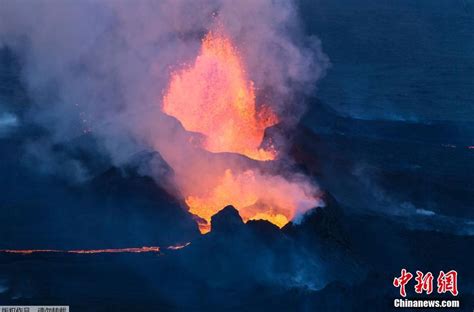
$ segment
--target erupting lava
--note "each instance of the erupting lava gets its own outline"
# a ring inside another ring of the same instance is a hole
[[[258,161],[267,161],[274,160],[277,153],[273,148],[265,149],[261,147],[264,136],[265,129],[277,123],[278,119],[269,106],[256,104],[254,82],[248,79],[243,63],[236,48],[221,30],[215,32],[211,31],[203,39],[199,54],[192,65],[173,73],[162,101],[163,112],[178,119],[185,130],[202,134],[206,137],[200,147],[210,152],[219,153],[224,152],[244,155]],[[294,218],[296,214],[304,212],[321,204],[316,194],[316,187],[301,179],[290,181],[280,176],[261,172],[257,169],[244,168],[222,155],[219,159],[224,160],[225,165],[219,167],[220,172],[208,161],[203,161],[197,153],[187,153],[186,158],[168,155],[168,161],[175,171],[178,185],[191,212],[208,222],[199,224],[202,233],[209,231],[211,217],[225,206],[232,205],[238,210],[244,220],[265,219],[281,227]]]
[[[206,139],[204,148],[212,152],[232,152],[242,154],[257,160],[271,160],[275,158],[275,151],[260,148],[264,134],[266,128],[277,123],[277,118],[269,108],[263,106],[257,113],[253,82],[247,79],[242,63],[236,50],[229,39],[220,33],[209,32],[202,42],[201,50],[193,66],[176,73],[171,78],[171,82],[163,100],[163,112],[178,119],[186,130],[204,134]]]
[[[256,220],[261,219],[269,221],[278,226],[282,227],[292,220],[296,213],[308,210],[316,206],[315,200],[313,196],[311,186],[306,184],[291,183],[280,177],[276,176],[264,176],[252,170],[248,170],[235,176],[229,168],[219,181],[214,189],[210,190],[206,196],[188,196],[185,201],[190,208],[190,212],[197,215],[206,220],[210,220],[212,216],[228,204],[231,204],[239,210],[241,217],[245,220]],[[201,231],[207,231],[208,229],[206,225],[201,225]]]

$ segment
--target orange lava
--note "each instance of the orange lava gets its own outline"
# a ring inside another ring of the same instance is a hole
[[[88,254],[109,253],[133,253],[154,252],[160,252],[162,248],[158,247],[148,247],[144,246],[146,247],[130,248],[126,248],[108,249],[86,250],[70,250],[66,252],[68,253],[83,254]]]
[[[243,65],[236,49],[229,39],[220,32],[209,32],[202,41],[202,46],[200,52],[192,66],[172,75],[169,87],[163,99],[163,112],[178,119],[186,130],[200,133],[206,136],[204,148],[212,152],[230,152],[242,154],[257,160],[271,160],[275,158],[275,151],[260,148],[266,128],[277,123],[278,119],[269,108],[263,107],[257,112],[255,100],[255,92],[253,82],[247,79]]]
[[[277,151],[272,148],[266,149],[261,147],[265,130],[279,121],[269,106],[256,104],[256,99],[254,83],[248,77],[242,60],[236,47],[219,27],[218,31],[211,31],[203,38],[201,49],[193,64],[172,74],[169,85],[163,96],[162,107],[163,112],[178,119],[186,131],[203,134],[205,138],[199,147],[214,153],[233,153],[243,155],[258,161],[270,161],[276,159]],[[177,184],[191,213],[201,218],[199,225],[201,233],[210,232],[210,218],[227,205],[233,205],[239,212],[244,221],[259,219],[267,220],[281,228],[297,215],[317,206],[319,202],[315,188],[302,180],[293,182],[277,175],[263,174],[259,169],[250,169],[232,160],[225,155],[220,155],[218,164],[208,160],[198,153],[188,150],[184,154],[177,148],[172,147],[173,152],[165,153],[164,157],[173,168],[175,172]]]
[[[247,170],[239,174],[235,174],[228,168],[218,184],[206,194],[199,196],[187,196],[186,203],[190,208],[190,212],[199,216],[209,222],[210,218],[228,204],[232,205],[238,209],[240,214],[244,221],[253,220],[266,220],[276,225],[281,228],[294,218],[295,215],[298,211],[303,212],[317,206],[318,202],[314,196],[312,186],[304,183],[293,183],[277,176],[266,176],[258,173],[252,170]],[[209,224],[201,224],[198,225],[202,234],[210,231]]]
[[[45,249],[18,250],[10,249],[6,249],[0,250],[0,253],[22,254],[24,255],[36,253],[56,253],[79,254],[92,254],[115,253],[151,253],[149,252],[157,253],[161,253],[161,248],[154,246],[144,246],[142,247],[120,248],[98,249],[72,250]],[[189,242],[185,244],[175,245],[166,247],[166,249],[171,250],[176,250],[181,249],[189,245]]]

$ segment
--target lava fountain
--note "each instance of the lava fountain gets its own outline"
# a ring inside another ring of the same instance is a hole
[[[257,113],[255,99],[255,92],[253,82],[247,79],[242,63],[236,50],[229,39],[221,33],[209,32],[202,42],[202,48],[193,66],[173,75],[168,90],[163,99],[163,112],[178,119],[186,130],[201,133],[207,137],[203,147],[212,152],[230,152],[242,154],[257,160],[271,160],[275,158],[275,151],[260,148],[264,134],[266,128],[277,123],[278,119],[268,107],[264,106]]]
[[[277,151],[272,147],[262,148],[265,129],[280,122],[268,104],[257,105],[256,100],[254,82],[248,78],[243,62],[236,47],[222,30],[209,32],[202,40],[202,46],[193,64],[173,73],[168,87],[163,96],[162,109],[164,113],[177,119],[186,131],[202,134],[204,138],[198,147],[211,153],[230,153],[242,155],[259,162],[271,161],[277,157]],[[322,205],[317,188],[305,179],[288,179],[278,175],[263,172],[255,168],[244,168],[224,154],[220,158],[222,164],[218,170],[213,164],[198,158],[197,153],[188,153],[186,159],[167,159],[177,175],[177,183],[191,212],[207,222],[199,223],[202,233],[209,231],[209,222],[212,216],[224,207],[230,204],[236,207],[244,220],[263,219],[282,227],[296,216],[312,208]]]

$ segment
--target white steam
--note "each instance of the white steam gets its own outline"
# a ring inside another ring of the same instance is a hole
[[[295,7],[292,1],[218,1],[214,0],[198,1],[120,1],[114,0],[106,1],[27,1],[3,0],[0,10],[0,45],[6,45],[21,57],[23,77],[34,103],[27,117],[51,130],[53,142],[60,142],[90,131],[104,141],[114,159],[120,161],[149,143],[149,135],[154,135],[159,122],[161,95],[169,80],[170,71],[191,60],[196,54],[202,35],[219,19],[237,43],[249,70],[248,74],[259,90],[271,89],[272,104],[277,112],[283,110],[285,105],[294,105],[291,100],[295,92],[311,92],[317,79],[323,74],[327,62],[315,38],[306,38],[301,34]]]
[[[328,62],[317,39],[303,36],[295,4],[291,1],[254,0],[153,1],[149,0],[55,1],[46,0],[30,1],[3,0],[0,9],[0,46],[8,46],[21,60],[23,80],[33,103],[24,118],[47,129],[49,136],[31,144],[25,150],[45,164],[58,163],[48,151],[53,144],[66,142],[85,133],[92,134],[103,146],[115,164],[119,164],[129,159],[134,154],[147,149],[157,149],[176,171],[186,172],[187,166],[192,166],[198,178],[214,170],[229,169],[229,158],[217,160],[206,154],[196,156],[191,165],[188,157],[194,153],[188,143],[190,134],[185,132],[174,119],[161,113],[161,101],[172,71],[192,62],[198,51],[203,35],[220,23],[236,45],[246,66],[248,77],[254,81],[257,91],[280,117],[283,121],[294,122],[305,108],[298,97],[315,91],[315,83],[324,73]],[[75,161],[61,160],[63,170],[71,169],[71,174],[83,179],[88,175]],[[193,177],[187,177],[188,182],[193,184]]]

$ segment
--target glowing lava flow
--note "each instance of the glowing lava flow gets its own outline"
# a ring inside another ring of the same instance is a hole
[[[277,118],[268,108],[264,107],[257,112],[253,82],[247,79],[240,59],[236,50],[229,39],[219,33],[210,32],[203,40],[200,54],[196,59],[193,66],[176,73],[171,78],[169,88],[163,99],[163,112],[178,119],[186,130],[204,134],[206,139],[204,148],[212,152],[232,152],[242,154],[257,160],[271,160],[275,158],[275,151],[260,148],[266,128],[277,123]]]
[[[199,54],[192,65],[172,74],[169,85],[163,97],[162,106],[163,112],[178,119],[186,131],[202,133],[206,138],[200,147],[210,152],[219,153],[224,152],[244,155],[258,161],[273,161],[278,153],[273,148],[265,149],[261,147],[264,136],[265,129],[277,123],[278,119],[268,106],[256,104],[254,84],[247,76],[243,63],[236,48],[222,30],[207,33],[203,39]],[[219,156],[219,166],[197,154],[189,151],[185,154],[169,153],[164,156],[175,171],[177,183],[191,212],[207,222],[198,223],[202,234],[209,231],[211,217],[228,204],[235,206],[244,220],[263,219],[282,227],[296,216],[310,209],[321,205],[316,188],[304,179],[295,179],[289,180],[278,175],[263,173],[257,169],[248,169],[224,154]]]
[[[261,219],[269,221],[281,228],[294,218],[297,213],[306,211],[317,206],[318,202],[314,197],[312,186],[305,183],[292,183],[278,176],[266,176],[252,170],[247,170],[242,173],[234,175],[229,168],[218,182],[215,188],[210,190],[207,196],[188,196],[185,201],[190,208],[190,212],[197,215],[206,220],[210,220],[212,216],[226,205],[231,204],[237,208],[241,216],[245,220],[257,220]],[[208,232],[207,225],[200,225],[201,232]]]
[[[92,254],[115,253],[161,253],[162,248],[154,246],[147,247],[146,245],[142,247],[120,248],[98,249],[72,250],[45,249],[18,250],[10,249],[4,249],[0,250],[0,253],[21,254],[25,255],[29,254],[40,253],[55,253],[78,254]],[[175,245],[166,247],[165,249],[172,250],[176,250],[181,249],[189,245],[189,241],[188,243],[181,245]]]

